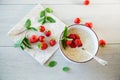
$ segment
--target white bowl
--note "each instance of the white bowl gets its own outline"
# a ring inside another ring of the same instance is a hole
[[[69,34],[72,33],[74,33],[80,35],[80,38],[82,42],[83,46],[81,47],[74,48],[66,47],[66,49],[64,49],[61,43],[62,42],[61,40],[63,35],[63,31],[62,34],[60,35],[59,46],[59,47],[64,57],[65,57],[69,60],[73,62],[81,63],[85,62],[90,61],[93,57],[94,56],[97,54],[99,47],[98,42],[98,38],[95,32],[91,29],[87,27],[82,24],[74,24],[68,27]],[[93,56],[87,55],[89,54],[85,53],[87,52],[81,49],[83,48],[90,52]]]

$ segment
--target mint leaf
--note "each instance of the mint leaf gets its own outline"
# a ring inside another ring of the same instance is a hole
[[[45,11],[49,13],[53,13],[53,10],[50,8],[46,8]]]
[[[66,42],[68,34],[68,29],[65,25],[65,28],[63,32],[62,43],[63,48],[66,49]]]
[[[71,69],[68,67],[63,67],[63,71],[66,72],[67,72]]]
[[[23,37],[19,39],[14,45],[14,47],[20,47],[25,37]]]
[[[31,20],[29,19],[27,19],[25,23],[25,26],[27,29],[30,28],[31,24]]]
[[[57,22],[52,18],[53,17],[47,16],[47,18],[46,18],[48,22],[53,23]]]
[[[49,67],[53,67],[57,65],[57,62],[55,61],[51,61],[48,65]]]
[[[30,49],[32,49],[31,45],[28,39],[28,38],[25,37],[23,41],[23,43],[25,46],[26,47]]]
[[[45,19],[43,18],[41,18],[37,21],[40,22],[41,22]]]
[[[63,33],[63,37],[66,37],[67,39],[68,33],[68,27],[67,29],[66,25]]]
[[[33,27],[29,27],[31,28],[28,28],[28,30],[32,30],[37,31],[37,29]]]
[[[45,17],[45,10],[43,10],[42,12],[41,10],[40,17],[42,17],[40,18]]]

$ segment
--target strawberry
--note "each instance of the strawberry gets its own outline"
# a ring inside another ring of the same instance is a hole
[[[66,46],[70,46],[72,42],[72,40],[66,40]]]
[[[44,42],[45,37],[43,36],[39,36],[39,40],[40,42]]]
[[[76,18],[74,21],[75,24],[79,24],[81,22],[80,18]]]
[[[92,22],[87,22],[86,21],[85,26],[91,29],[93,26]]]
[[[89,5],[90,1],[88,0],[84,0],[83,4],[85,5]]]
[[[40,26],[39,28],[40,32],[44,32],[45,31],[45,27],[44,26]]]
[[[56,40],[55,39],[51,39],[49,42],[50,46],[54,46],[56,44]]]
[[[77,34],[73,34],[75,35],[75,39],[80,39],[80,36]]]
[[[32,35],[30,38],[30,42],[33,43],[37,42],[38,41],[38,37],[36,35]]]
[[[48,38],[51,34],[51,31],[49,30],[47,31],[45,31],[45,34]]]
[[[99,46],[104,47],[106,45],[106,41],[102,39],[100,40],[99,41]]]
[[[76,48],[76,46],[73,40],[72,43],[70,45],[71,48]]]
[[[48,44],[44,42],[42,42],[38,44],[38,48],[41,48],[39,49],[44,50],[48,48]]]
[[[80,39],[75,39],[74,42],[76,46],[81,47],[82,45],[82,43]]]
[[[75,37],[76,39],[75,34],[69,34],[68,38],[75,39]]]

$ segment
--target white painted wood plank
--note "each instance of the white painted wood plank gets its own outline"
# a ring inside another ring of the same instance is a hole
[[[82,4],[84,0],[18,0],[20,1],[16,0],[0,0],[0,4],[36,4],[40,3],[43,4]],[[120,4],[120,0],[90,0],[91,4]]]
[[[120,5],[92,5],[88,7],[84,6],[74,5],[42,5],[45,7],[51,7],[54,11],[54,15],[55,15],[65,23],[68,25],[73,24],[73,19],[76,17],[81,17],[82,19],[82,23],[84,23],[86,21],[92,21],[94,24],[94,28],[93,28],[98,35],[99,38],[101,39],[101,38],[105,39],[108,43],[120,43],[120,37],[119,37],[115,35],[120,35],[120,23],[119,25],[120,17]],[[32,9],[35,5],[0,5],[0,11],[3,11],[0,14],[1,18],[0,19],[1,23],[0,24],[0,35],[1,39],[0,42],[0,46],[12,46],[13,44],[10,40],[6,35],[9,30],[18,22]]]
[[[0,47],[0,80],[36,80],[64,80],[62,79],[71,80],[77,79],[80,80],[120,80],[120,62],[119,64],[120,58],[120,45],[109,45],[99,50],[98,56],[108,61],[109,64],[106,67],[102,66],[95,61],[93,60],[87,63],[85,63],[75,64],[68,61],[61,55],[60,51],[56,51],[58,52],[53,56],[51,60],[53,60],[57,61],[58,65],[53,68],[51,68],[47,67],[47,63],[46,66],[42,66],[37,62],[30,56],[25,53],[25,52],[18,49],[17,49],[10,47]],[[66,72],[68,73],[62,71],[62,67],[65,67],[63,66],[67,66],[71,68],[70,72]]]

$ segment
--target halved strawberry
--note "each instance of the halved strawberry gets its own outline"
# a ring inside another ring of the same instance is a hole
[[[32,35],[30,38],[30,42],[33,43],[37,42],[38,40],[38,39],[37,35]]]

